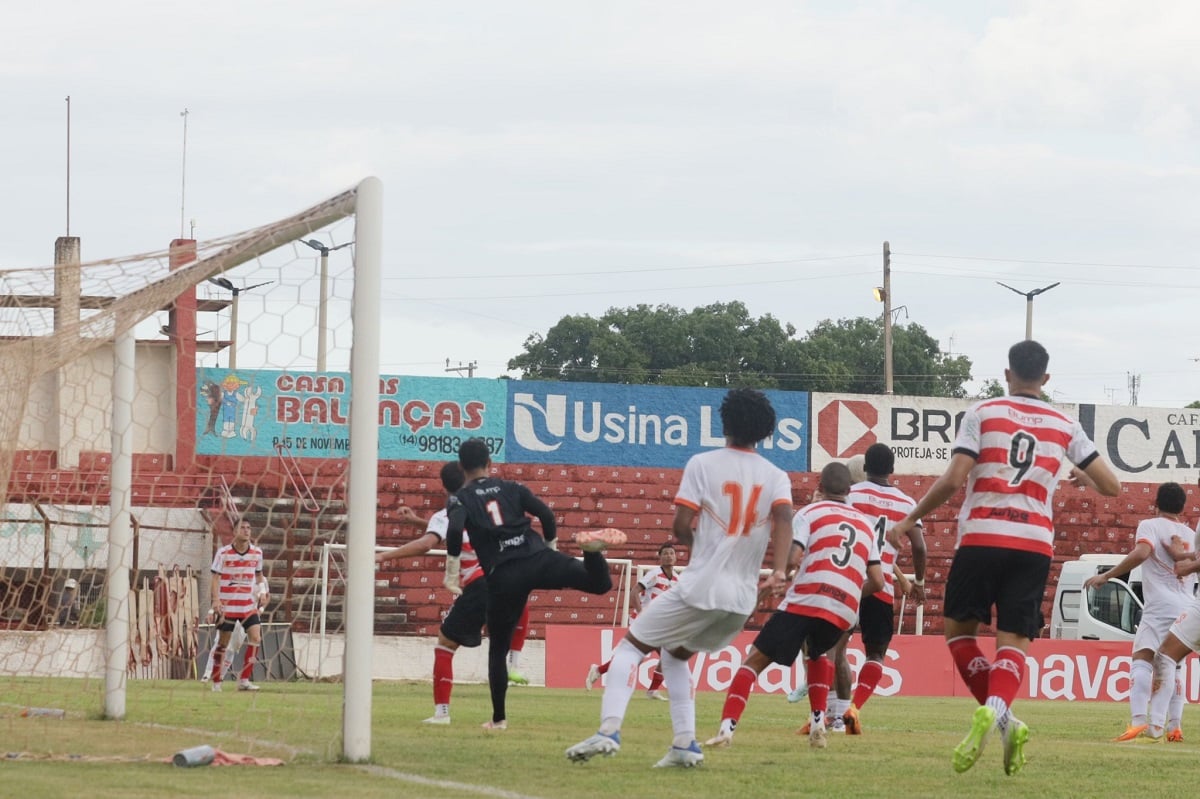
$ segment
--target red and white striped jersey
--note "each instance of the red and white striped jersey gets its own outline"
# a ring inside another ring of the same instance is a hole
[[[916,504],[915,500],[895,486],[883,485],[869,481],[864,481],[852,486],[846,502],[869,518],[879,551],[885,586],[874,595],[888,604],[893,604],[895,579],[893,569],[899,552],[887,539],[887,534],[895,523],[905,518]]]
[[[679,574],[674,569],[668,578],[661,565],[645,573],[638,583],[640,590],[639,597],[643,608],[651,601],[667,591],[679,580]]]
[[[697,511],[696,528],[687,567],[674,589],[683,602],[693,608],[751,614],[757,605],[759,573],[773,530],[772,509],[778,505],[792,506],[791,484],[787,474],[756,452],[727,446],[694,455],[687,461],[674,503]]]
[[[958,545],[1010,548],[1053,556],[1053,528],[1051,502],[1064,460],[1084,468],[1099,454],[1094,443],[1087,436],[1079,422],[1041,400],[1022,396],[1008,396],[984,400],[972,406],[964,416],[952,451],[971,455],[977,459],[969,474],[958,524]]]
[[[263,551],[251,543],[245,552],[238,552],[231,543],[218,549],[211,564],[211,571],[219,576],[219,599],[226,618],[233,619],[246,619],[258,611],[255,587],[258,576],[262,574],[263,566]]]
[[[801,564],[779,608],[787,612],[824,619],[843,630],[851,629],[857,620],[867,565],[881,561],[870,519],[846,503],[822,500],[801,508],[793,517],[793,541],[806,549]]]
[[[464,588],[484,575],[475,552],[470,542],[468,533],[464,528],[462,550],[460,554],[460,585]],[[437,536],[441,542],[445,542],[449,524],[448,511],[444,508],[432,515],[427,523],[426,533],[431,533]]]

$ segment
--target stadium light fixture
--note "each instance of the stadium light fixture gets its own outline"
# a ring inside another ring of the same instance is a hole
[[[320,256],[318,321],[318,347],[316,368],[318,373],[322,373],[326,370],[327,314],[328,280],[328,256],[330,252],[349,246],[355,242],[352,241],[330,247],[315,239],[301,240],[303,244],[319,252]]]
[[[1026,310],[1026,319],[1025,340],[1032,340],[1033,301],[1034,297],[1060,285],[1060,281],[1046,286],[1026,292],[1022,291],[1002,282],[997,281],[998,284],[1016,293],[1025,297],[1027,301]]]

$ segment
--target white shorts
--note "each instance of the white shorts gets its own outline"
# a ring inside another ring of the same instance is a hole
[[[1145,649],[1156,651],[1165,639],[1168,632],[1181,611],[1181,606],[1171,606],[1161,611],[1144,613],[1141,619],[1133,641],[1133,652]]]
[[[1178,616],[1170,627],[1170,632],[1192,651],[1200,651],[1200,600],[1189,603],[1183,612]]]
[[[629,634],[644,644],[652,647],[673,650],[681,647],[692,652],[712,652],[727,646],[744,628],[749,615],[732,611],[699,609],[686,604],[680,597],[679,592],[671,590],[658,597],[646,606],[629,627]]]

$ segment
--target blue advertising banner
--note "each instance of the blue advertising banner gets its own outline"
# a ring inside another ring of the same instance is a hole
[[[508,421],[509,439],[507,461],[525,463],[563,463],[597,465],[624,465],[681,468],[692,454],[724,445],[719,410],[726,389],[691,388],[608,384],[510,381]],[[776,465],[788,471],[808,471],[808,428],[810,396],[807,392],[766,391],[778,415],[775,434],[760,445],[759,451]]]
[[[350,376],[345,373],[299,373],[268,370],[238,370],[203,368],[196,370],[200,395],[196,423],[198,455],[271,456],[277,445],[287,446],[295,457],[346,458],[349,453]],[[456,378],[381,376],[379,390],[379,458],[387,460],[446,460],[456,455],[460,442],[476,435],[489,441],[495,462],[507,460],[506,421],[507,390],[503,381]]]

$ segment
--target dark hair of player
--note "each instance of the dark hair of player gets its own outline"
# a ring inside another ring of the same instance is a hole
[[[733,446],[748,448],[753,446],[773,433],[776,421],[776,415],[772,405],[763,392],[754,389],[740,388],[729,390],[722,402],[719,411],[723,426],[723,434],[731,439]]]
[[[876,443],[869,446],[864,455],[864,469],[867,475],[886,477],[893,473],[895,460],[893,451],[888,445],[881,443]]]
[[[490,461],[490,450],[486,442],[480,438],[469,438],[461,444],[458,451],[458,460],[464,471],[472,471],[486,466]]]
[[[1039,343],[1032,340],[1025,340],[1013,345],[1009,351],[1009,368],[1014,375],[1021,380],[1027,382],[1040,380],[1046,373],[1049,358],[1048,351]]]
[[[451,461],[444,464],[440,471],[440,476],[443,487],[448,492],[453,493],[458,491],[465,484],[465,475],[463,469],[459,463],[455,461]]]
[[[1177,514],[1182,512],[1186,504],[1186,493],[1182,486],[1174,482],[1167,482],[1160,485],[1157,490],[1155,505],[1159,510],[1168,513]]]

